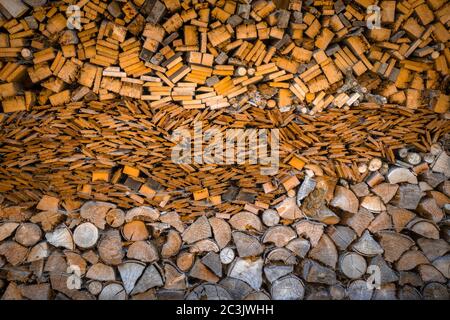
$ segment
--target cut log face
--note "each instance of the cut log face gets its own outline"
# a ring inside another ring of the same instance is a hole
[[[330,267],[335,268],[338,259],[338,255],[337,250],[332,240],[325,234],[323,234],[317,245],[311,249],[308,255],[309,257],[318,261]]]
[[[302,262],[302,274],[304,279],[308,282],[313,283],[317,283],[329,285],[333,285],[337,282],[336,275],[333,269],[325,267],[318,263],[312,260],[307,259]]]
[[[221,250],[218,246],[213,240],[209,239],[205,239],[198,241],[193,244],[189,246],[189,251],[193,253],[200,253],[200,254],[208,252],[218,252]]]
[[[25,247],[13,241],[9,241],[2,243],[0,246],[0,255],[4,256],[9,263],[14,266],[18,265],[24,261],[25,260],[28,253],[28,249]]]
[[[417,177],[409,170],[405,168],[398,167],[390,170],[387,176],[389,183],[393,184],[404,183],[417,184],[418,182]]]
[[[165,263],[164,266],[164,276],[165,280],[164,287],[165,289],[176,290],[185,290],[187,286],[187,276],[178,270],[176,267],[169,263]]]
[[[327,227],[326,231],[327,235],[331,238],[339,250],[346,250],[349,245],[356,239],[356,234],[351,228],[344,226],[336,225],[338,226],[331,226]]]
[[[200,217],[185,230],[182,235],[182,239],[188,244],[191,244],[199,240],[200,240],[211,237],[212,235],[211,231],[211,227],[206,217]]]
[[[357,214],[358,209],[359,205],[358,199],[352,191],[346,188],[340,186],[336,186],[334,196],[330,203],[331,206],[339,208],[342,210]]]
[[[388,205],[387,208],[388,213],[391,215],[394,226],[395,229],[398,233],[402,231],[409,222],[414,219],[416,215],[412,212],[408,210]]]
[[[397,233],[387,231],[383,231],[379,233],[380,237],[380,244],[384,251],[384,256],[387,262],[393,262],[397,261],[404,252],[414,245],[414,241],[408,237]]]
[[[408,223],[407,228],[413,232],[421,236],[432,239],[439,239],[439,228],[432,221],[421,219],[416,218],[414,219]]]
[[[126,300],[126,292],[122,285],[116,283],[112,283],[105,286],[100,294],[98,299],[101,300]]]
[[[220,253],[220,259],[221,263],[226,265],[231,263],[234,259],[235,258],[235,254],[232,248],[226,247],[227,248],[223,248]]]
[[[291,228],[287,226],[275,226],[273,227],[268,229],[264,235],[262,239],[263,244],[264,243],[271,243],[275,244],[275,246],[279,247],[283,247],[289,243],[289,241],[290,241],[297,237],[295,231]]]
[[[306,237],[310,242],[312,247],[315,247],[321,238],[323,234],[324,230],[324,225],[320,223],[306,220],[303,220],[294,225],[294,227],[298,235]]]
[[[260,256],[264,250],[264,246],[262,245],[257,237],[240,232],[233,232],[232,236],[238,252],[239,256],[243,258],[245,257]]]
[[[365,197],[364,197],[361,203],[361,206],[366,209],[372,212],[381,212],[386,210],[386,207],[379,196],[367,196]]]
[[[91,223],[83,223],[76,227],[76,228],[73,235],[73,239],[76,245],[79,247],[84,249],[93,247],[97,242],[99,236],[97,227]]]
[[[211,300],[232,300],[231,295],[225,289],[218,285],[210,284],[205,283],[200,285],[193,289],[191,293],[186,297],[186,300],[206,300],[204,299]]]
[[[219,278],[222,277],[222,266],[221,261],[219,255],[213,252],[209,252],[209,253],[205,255],[202,259],[202,263],[206,266],[212,271],[213,271],[215,275],[219,277]]]
[[[433,266],[431,265],[430,265],[423,264],[418,266],[418,271],[422,279],[425,283],[431,282],[446,283],[447,281],[440,271]]]
[[[140,241],[147,240],[149,237],[149,233],[147,229],[147,227],[144,222],[140,221],[132,221],[125,224],[122,230],[123,235],[126,240],[131,241]]]
[[[47,242],[41,242],[32,247],[29,253],[27,258],[27,262],[31,262],[38,261],[44,259],[48,257],[50,253],[49,248]]]
[[[288,197],[285,199],[280,203],[275,206],[275,208],[281,218],[286,219],[293,220],[297,219],[301,217],[301,212],[294,197]]]
[[[119,231],[115,230],[110,230],[105,233],[102,237],[98,245],[98,250],[100,257],[105,263],[113,265],[119,265],[122,261],[124,254],[122,248],[122,243]]]
[[[153,222],[157,220],[159,218],[160,214],[158,210],[153,208],[144,206],[140,206],[132,209],[126,212],[125,219],[126,222],[130,222],[134,220],[137,220],[149,222]]]
[[[431,239],[421,238],[417,240],[417,244],[418,244],[421,250],[430,261],[433,261],[438,258],[445,255],[446,253],[450,251],[450,244],[446,241],[442,239],[435,239],[437,240]]]
[[[439,283],[429,283],[424,287],[422,291],[422,295],[425,300],[449,300],[450,296],[448,292],[447,287]]]
[[[346,253],[339,258],[339,267],[342,273],[347,277],[351,279],[357,279],[363,276],[366,272],[367,268],[367,264],[365,259],[361,255],[354,253]]]
[[[15,236],[15,240],[20,244],[29,247],[34,245],[40,240],[42,236],[42,232],[38,225],[31,223],[24,223],[19,226],[16,231]]]
[[[373,293],[373,288],[368,286],[367,285],[366,281],[362,280],[356,280],[352,282],[348,286],[347,290],[348,298],[351,300],[371,300]]]
[[[369,231],[374,234],[377,233],[382,230],[389,230],[393,228],[392,224],[391,217],[386,211],[379,213],[371,223],[368,228]]]
[[[242,280],[230,277],[227,277],[220,281],[220,286],[224,289],[230,294],[233,299],[238,300],[243,299],[246,295],[250,294],[254,290],[250,285],[243,281]]]
[[[0,225],[0,241],[2,241],[11,236],[17,228],[19,225],[19,223],[11,222],[5,222]]]
[[[118,208],[114,208],[109,210],[106,214],[106,215],[105,219],[108,224],[109,225],[114,228],[117,228],[123,225],[125,221],[125,215],[124,211]]]
[[[80,214],[82,218],[87,220],[92,223],[98,228],[102,230],[105,228],[105,220],[107,212],[111,209],[117,208],[116,206],[110,203],[102,202],[89,201],[84,204],[80,209]]]
[[[271,266],[265,266],[264,269],[264,274],[270,283],[272,283],[278,279],[279,279],[293,272],[294,269],[293,266],[280,266],[275,265]]]
[[[135,285],[132,292],[133,295],[145,292],[151,288],[163,286],[164,283],[161,275],[157,268],[152,264],[145,269],[145,270],[140,278]]]
[[[184,251],[179,254],[176,262],[179,269],[184,272],[188,271],[192,266],[194,262],[195,258],[195,254],[190,252],[186,252]]]
[[[369,267],[372,266],[376,266],[379,268],[380,272],[380,284],[384,284],[394,282],[398,282],[399,278],[398,274],[393,270],[383,258],[380,254],[370,259]]]
[[[292,240],[285,246],[285,247],[292,252],[297,256],[301,258],[304,258],[310,250],[311,246],[309,241],[301,238],[297,238]]]
[[[139,279],[143,272],[145,268],[145,264],[141,263],[127,261],[118,266],[118,270],[120,274],[121,279],[127,294],[130,294],[134,288],[137,281]]]
[[[159,257],[157,249],[151,242],[143,241],[136,241],[129,246],[127,252],[127,256],[128,258],[138,260],[147,263],[152,263],[159,260]]]
[[[208,282],[215,283],[219,281],[219,277],[218,277],[210,270],[198,259],[197,259],[194,264],[189,273],[191,277],[206,281]]]
[[[262,215],[262,220],[265,225],[269,227],[270,227],[274,226],[278,224],[280,220],[280,216],[278,214],[276,210],[270,209],[268,209],[264,211]]]
[[[179,215],[175,212],[171,212],[167,213],[161,214],[160,219],[161,222],[166,223],[175,228],[178,232],[182,233],[184,230],[184,226],[181,220]]]
[[[374,256],[380,254],[384,252],[383,248],[376,241],[370,233],[369,231],[365,231],[359,240],[352,245],[353,250],[365,256]]]
[[[359,238],[361,236],[364,231],[370,224],[374,218],[374,216],[371,212],[366,209],[362,207],[361,207],[358,212],[357,214],[345,214],[342,223],[349,226],[350,227],[355,231]]]
[[[114,281],[115,279],[115,274],[114,269],[110,266],[100,263],[91,266],[88,270],[85,276],[89,279],[101,281]]]
[[[254,290],[259,290],[262,284],[262,276],[263,260],[260,258],[255,260],[243,258],[237,258],[232,266],[230,266],[229,272],[228,276],[241,280],[245,282],[251,286]]]
[[[394,197],[397,192],[399,187],[397,184],[386,183],[382,183],[371,189],[373,193],[380,197],[382,201],[386,204]]]
[[[277,280],[272,284],[271,289],[271,295],[274,300],[302,300],[304,296],[305,291],[303,282],[295,276],[287,276]]]
[[[411,210],[415,210],[424,194],[420,189],[418,185],[410,184],[401,184],[395,197],[392,199],[391,204],[397,207]]]
[[[260,232],[262,231],[263,227],[262,223],[258,216],[250,212],[244,211],[241,212],[236,214],[232,216],[229,222],[234,229],[237,230],[241,231],[254,230]]]
[[[213,232],[214,238],[215,239],[218,246],[222,249],[230,242],[231,238],[231,228],[229,224],[224,220],[216,217],[213,217],[208,220],[211,226]]]
[[[52,245],[56,247],[63,247],[67,249],[72,250],[74,249],[74,244],[72,236],[70,230],[65,227],[61,227],[57,229],[56,229],[52,232],[45,235],[46,240]]]
[[[447,254],[447,255],[437,258],[432,262],[433,265],[445,278],[450,279],[450,255]]]
[[[423,255],[423,253],[417,250],[410,250],[406,252],[405,252],[396,263],[396,268],[401,271],[406,271],[414,269],[417,266],[421,264],[428,264],[429,262],[427,258]]]
[[[170,230],[167,235],[167,239],[162,248],[161,253],[162,257],[164,258],[168,258],[174,256],[178,253],[180,249],[182,244],[182,240],[181,237],[178,232],[174,230]]]
[[[437,204],[435,199],[430,197],[424,197],[426,198],[422,198],[417,208],[417,212],[423,217],[427,219],[431,220],[437,223],[441,221],[444,217],[444,213],[442,209]]]

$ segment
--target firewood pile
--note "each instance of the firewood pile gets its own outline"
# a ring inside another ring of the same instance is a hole
[[[449,299],[450,245],[450,140],[448,84],[450,3],[444,0],[356,1],[242,0],[79,0],[0,0],[0,298],[5,299],[281,299]],[[261,163],[228,164],[199,162],[181,163],[173,162],[174,132],[180,128],[194,133],[199,122],[205,130],[279,130],[279,158],[277,172],[263,175]]]

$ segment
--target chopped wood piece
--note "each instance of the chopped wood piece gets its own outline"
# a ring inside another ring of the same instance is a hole
[[[104,262],[108,264],[117,265],[121,263],[124,255],[122,248],[122,244],[121,237],[119,231],[115,230],[110,230],[103,234],[100,241],[98,245],[98,251],[101,258]]]
[[[358,209],[358,204],[359,206],[358,200],[352,191],[350,191],[350,190],[340,186],[336,186],[334,196],[335,197],[331,200],[330,205],[352,213],[357,213]]]
[[[63,247],[67,249],[72,250],[74,249],[74,244],[73,240],[72,235],[69,229],[65,227],[61,227],[56,229],[52,232],[46,234],[45,237],[49,243],[56,247]]]
[[[261,255],[264,250],[264,246],[260,243],[259,239],[251,235],[248,235],[242,232],[233,232],[233,239],[236,245],[239,256],[243,258],[248,257],[257,256]]]
[[[375,240],[372,236],[369,231],[366,230],[359,239],[359,240],[352,245],[353,250],[365,256],[372,256],[376,255],[381,254],[384,252],[383,248]]]
[[[232,217],[229,221],[229,222],[233,228],[237,230],[244,231],[251,230],[262,231],[263,226],[261,221],[258,216],[250,212],[244,211],[242,211],[232,216]]]
[[[211,237],[212,236],[211,227],[206,217],[200,217],[185,230],[182,235],[182,239],[188,244],[191,244],[199,240],[200,240]]]
[[[335,268],[338,259],[338,255],[337,250],[332,240],[325,234],[323,234],[317,245],[313,247],[310,251],[308,255],[309,257],[322,263],[333,268]]]
[[[117,208],[112,204],[104,202],[99,202],[89,201],[84,204],[80,209],[80,213],[81,217],[91,222],[98,228],[104,230],[106,221],[105,220],[107,212],[111,209]]]
[[[411,247],[415,242],[407,236],[392,232],[387,231],[383,231],[379,233],[380,237],[380,244],[384,251],[384,256],[387,262],[394,262],[398,260],[403,253]]]
[[[146,226],[144,222],[135,220],[125,224],[122,230],[122,231],[124,238],[130,241],[139,241],[148,239],[149,235],[149,233]]]
[[[270,228],[265,232],[265,233],[262,239],[263,244],[264,243],[272,243],[276,245],[274,246],[280,247],[284,247],[286,244],[297,236],[294,230],[291,228],[287,226],[275,226]]]

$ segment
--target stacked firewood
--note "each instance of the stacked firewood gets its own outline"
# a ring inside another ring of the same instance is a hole
[[[348,108],[361,102],[394,103],[414,110],[424,105],[439,113],[447,113],[449,101],[445,88],[448,82],[448,66],[450,59],[448,26],[450,5],[446,0],[412,1],[378,1],[372,0],[338,1],[261,0],[255,1],[209,0],[162,0],[79,0],[52,1],[42,0],[0,0],[0,71],[2,107],[5,113],[33,109],[37,105],[50,104],[54,106],[76,101],[97,99],[101,101],[124,97],[149,101],[152,107],[175,101],[187,109],[235,109],[247,103],[285,111],[297,106],[305,113],[314,114],[329,107]],[[269,92],[267,99],[250,99],[247,93],[252,84],[265,84]]]
[[[174,210],[164,211],[144,205],[125,210],[112,203],[100,201],[63,201],[57,197],[46,195],[37,202],[12,206],[3,205],[0,209],[0,290],[3,299],[272,299],[449,299],[448,284],[450,265],[450,227],[448,216],[450,209],[449,155],[435,144],[432,153],[426,155],[434,160],[430,166],[424,162],[410,168],[406,166],[393,166],[386,170],[380,167],[362,182],[353,184],[327,175],[318,169],[309,169],[297,188],[290,189],[286,195],[265,208],[251,206],[231,216],[209,213],[188,220]],[[404,156],[412,158],[419,154],[405,151]]]

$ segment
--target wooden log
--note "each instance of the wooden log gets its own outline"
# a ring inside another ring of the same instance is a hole
[[[89,223],[83,223],[76,227],[73,234],[73,239],[75,243],[78,247],[83,248],[83,249],[93,247],[97,242],[99,236],[97,227],[91,223],[87,222]]]

